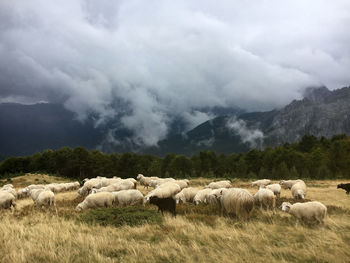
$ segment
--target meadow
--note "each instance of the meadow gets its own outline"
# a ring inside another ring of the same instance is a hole
[[[340,181],[335,180],[313,181],[306,181],[308,188],[307,199],[323,202],[328,207],[328,215],[324,225],[317,226],[301,224],[296,225],[296,220],[277,208],[275,213],[254,208],[250,221],[243,222],[234,217],[222,217],[217,208],[206,205],[195,206],[191,204],[178,205],[176,218],[167,214],[163,217],[159,214],[154,206],[127,208],[92,210],[77,214],[73,209],[83,199],[77,197],[76,191],[56,194],[58,216],[53,209],[44,210],[34,207],[31,199],[18,200],[16,211],[0,211],[0,262],[215,262],[350,262],[350,197],[342,190],[335,188]],[[65,179],[43,175],[32,175],[23,177],[12,178],[13,186],[20,188],[31,183],[42,183],[63,182]],[[251,187],[249,181],[234,180],[232,185],[248,189],[252,194],[258,190]],[[190,185],[201,187],[213,180],[201,178],[192,180]],[[290,190],[283,190],[278,204],[286,200],[292,201]],[[112,212],[122,216],[117,223],[108,219]],[[87,220],[93,213],[107,216],[94,220]],[[150,190],[137,186],[145,194]]]

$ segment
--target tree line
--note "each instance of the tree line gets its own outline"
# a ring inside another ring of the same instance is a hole
[[[47,150],[24,157],[9,157],[0,163],[0,178],[5,178],[17,173],[37,172],[53,174],[64,177],[73,178],[79,180],[99,176],[118,176],[123,178],[134,177],[139,173],[150,176],[182,178],[186,177],[190,178],[197,177],[243,178],[254,179],[262,178],[277,179],[290,179],[299,178],[322,179],[350,178],[350,137],[343,135],[338,135],[328,139],[324,137],[320,138],[310,135],[305,135],[298,143],[288,143],[275,147],[269,147],[262,150],[253,149],[245,153],[233,153],[229,155],[217,154],[212,151],[202,151],[195,155],[188,157],[171,153],[161,158],[153,155],[130,153],[118,153],[106,154],[96,150],[89,151],[81,147],[72,148],[64,147],[57,150]]]

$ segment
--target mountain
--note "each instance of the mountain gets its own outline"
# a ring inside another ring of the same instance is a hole
[[[163,156],[170,152],[178,154],[192,155],[202,150],[212,150],[220,153],[245,152],[252,148],[260,148],[298,141],[304,134],[311,134],[319,137],[323,136],[328,137],[338,134],[350,134],[350,87],[331,91],[324,87],[306,89],[303,99],[293,101],[285,107],[266,112],[253,112],[247,113],[237,108],[203,108],[194,110],[218,116],[190,130],[186,131],[186,122],[181,117],[175,118],[171,126],[172,131],[165,140],[160,141],[157,147],[142,148],[134,144],[130,139],[133,135],[132,131],[123,128],[118,119],[101,127],[95,128],[93,115],[83,123],[76,120],[73,113],[65,109],[60,105],[44,103],[40,104],[28,105],[6,103],[0,105],[0,155],[4,156],[15,155],[29,155],[47,149],[57,149],[64,146],[76,147],[82,146],[88,149],[98,148],[105,152],[127,152],[150,153]]]
[[[158,147],[147,149],[147,152],[163,155],[169,152],[173,152],[179,154],[191,155],[202,150],[213,150],[219,153],[227,153],[247,151],[252,148],[262,148],[268,146],[274,146],[288,142],[294,142],[300,140],[303,135],[311,134],[317,137],[323,136],[328,137],[338,134],[350,134],[350,87],[330,91],[326,87],[306,88],[303,100],[295,100],[281,109],[264,112],[258,112],[244,113],[237,116],[227,115],[217,117],[198,126],[189,132],[172,136],[160,142]]]
[[[42,103],[31,105],[26,105],[11,103],[0,104],[0,154],[4,156],[19,155],[29,155],[38,151],[42,151],[46,149],[56,149],[66,145],[71,147],[82,146],[92,150],[102,139],[103,130],[95,129],[91,120],[83,123],[76,120],[73,113],[65,109],[61,105]]]

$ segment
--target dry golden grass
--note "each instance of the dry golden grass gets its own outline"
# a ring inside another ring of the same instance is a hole
[[[335,189],[338,181],[309,181],[308,198],[326,203],[330,211],[324,226],[315,226],[295,225],[295,220],[288,214],[278,211],[274,214],[269,211],[254,210],[252,217],[248,222],[240,222],[236,218],[220,217],[210,206],[196,207],[190,204],[178,207],[178,216],[174,218],[166,214],[162,225],[123,226],[118,228],[80,223],[76,220],[78,214],[73,211],[75,206],[81,199],[77,199],[76,192],[61,193],[56,195],[58,210],[58,217],[52,210],[44,211],[32,207],[32,201],[27,199],[18,201],[19,211],[0,211],[0,262],[350,262],[350,198],[344,191]],[[210,180],[200,179],[193,186],[204,186]],[[282,191],[282,198],[290,199],[290,190]],[[236,182],[240,184],[250,186],[247,182]],[[247,188],[253,193],[258,189]]]

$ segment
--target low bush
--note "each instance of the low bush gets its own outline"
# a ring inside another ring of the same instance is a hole
[[[136,206],[132,207],[116,208],[104,208],[85,211],[79,218],[79,222],[84,222],[90,224],[97,224],[105,226],[109,225],[118,227],[123,225],[127,225],[134,226],[145,224],[162,224],[162,215],[155,210],[150,210],[142,207]]]

